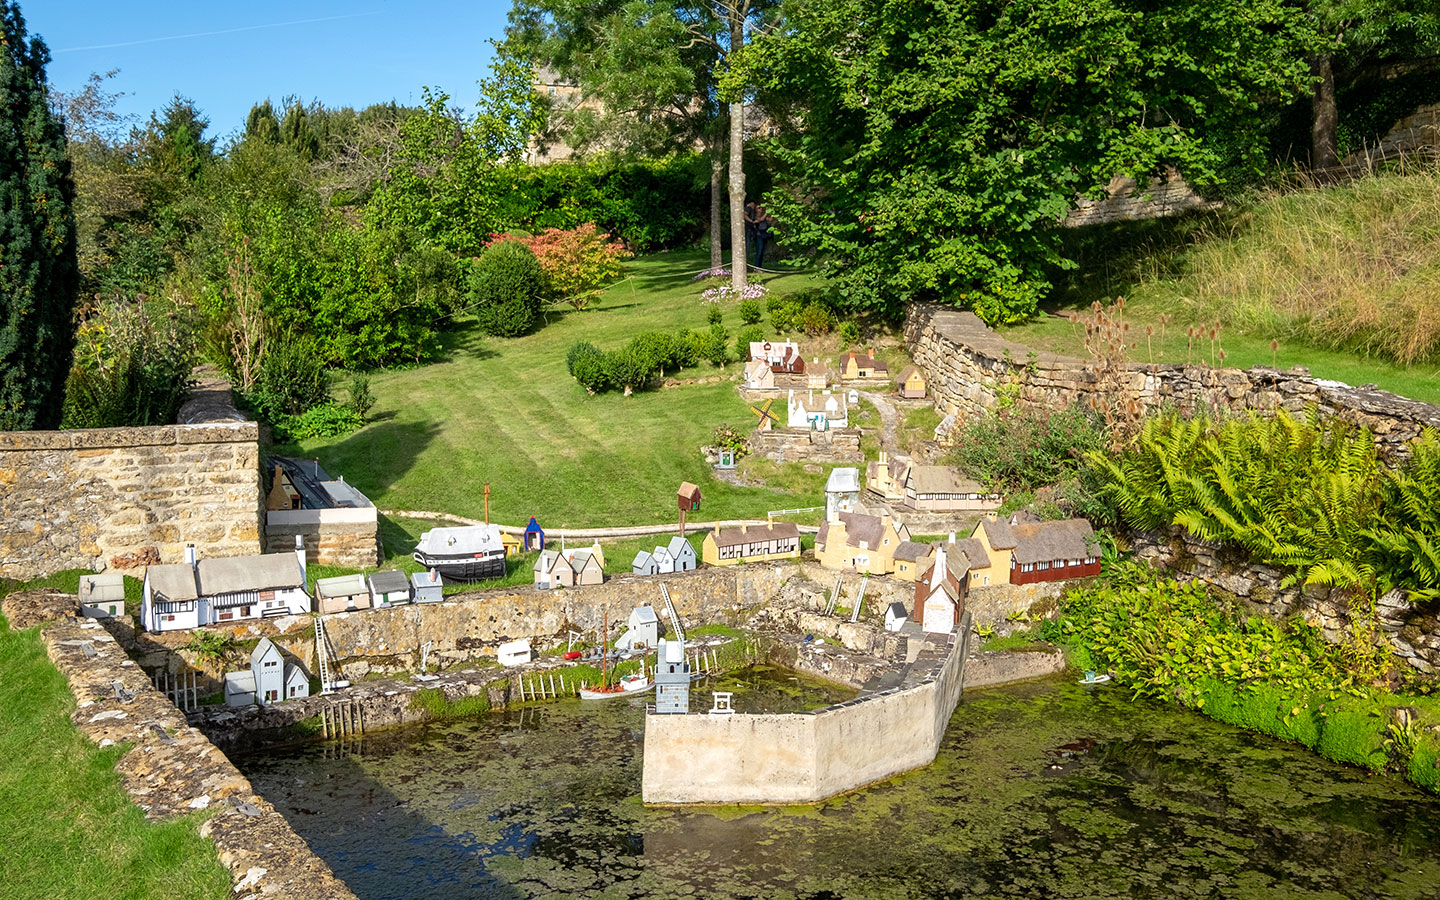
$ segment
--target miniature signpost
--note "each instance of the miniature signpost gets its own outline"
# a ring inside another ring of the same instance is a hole
[[[484,505],[484,522],[487,526],[489,523],[489,504],[491,491],[489,483],[485,482],[483,487]]]

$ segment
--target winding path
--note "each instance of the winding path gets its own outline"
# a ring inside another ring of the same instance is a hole
[[[869,401],[876,407],[881,419],[881,427],[879,437],[881,449],[892,454],[898,450],[898,430],[900,422],[899,412],[894,405],[886,395],[871,391],[858,391],[859,396]]]

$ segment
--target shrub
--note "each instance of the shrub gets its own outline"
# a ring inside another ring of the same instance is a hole
[[[646,357],[644,353],[636,348],[633,343],[618,350],[607,353],[604,358],[604,373],[607,381],[624,389],[624,393],[627,397],[636,389],[644,387],[656,371],[655,363]]]
[[[760,321],[762,317],[762,309],[758,299],[752,298],[748,298],[741,301],[738,308],[738,311],[741,322],[746,325],[754,325]]]
[[[704,352],[709,335],[689,329],[684,329],[676,336],[676,360],[677,368],[686,368],[696,366],[705,356]]]
[[[733,451],[736,462],[749,453],[748,443],[743,435],[730,426],[717,426],[713,433],[713,439],[716,446],[723,450]]]
[[[764,341],[764,331],[758,325],[750,325],[740,329],[737,335],[734,347],[733,358],[737,360],[748,360],[750,351],[749,344],[756,342]]]
[[[195,338],[173,310],[162,317],[151,317],[142,302],[106,301],[77,329],[74,362],[66,382],[61,425],[65,428],[141,426],[173,423],[188,393],[195,346]]]
[[[602,351],[592,343],[585,341],[579,341],[572,345],[567,352],[566,360],[567,370],[573,377],[576,373],[577,362],[587,357],[597,357],[603,355]]]
[[[329,379],[317,347],[309,338],[287,333],[272,339],[266,343],[254,390],[245,398],[262,418],[278,425],[283,417],[301,414],[329,399]]]
[[[729,348],[729,333],[721,324],[712,324],[704,348],[703,357],[716,366],[723,366],[730,361]]]
[[[656,331],[648,331],[641,333],[632,339],[629,346],[636,355],[638,361],[646,367],[650,373],[658,372],[662,375],[665,368],[679,368],[674,363],[676,355],[676,341],[670,334]]]
[[[621,273],[620,261],[631,256],[624,246],[599,230],[593,222],[569,229],[549,228],[529,238],[505,238],[501,240],[525,244],[535,255],[544,276],[543,292],[546,299],[567,303],[577,309],[586,308],[603,285]]]
[[[278,438],[294,440],[337,436],[349,433],[361,427],[364,423],[363,417],[350,405],[336,402],[327,402],[310,408],[299,414],[281,416],[274,424],[274,430]]]
[[[707,312],[707,320],[712,326],[721,324],[724,315],[718,306],[711,306]]]
[[[374,407],[376,400],[371,390],[369,376],[362,374],[356,374],[351,380],[348,389],[350,400],[349,405],[362,422],[366,421],[369,413]]]
[[[841,322],[838,328],[839,335],[843,344],[847,346],[854,346],[858,344],[861,337],[861,333],[858,324],[852,321]]]
[[[576,342],[567,355],[567,366],[571,374],[589,393],[594,394],[605,390],[608,385],[605,354],[596,346],[587,342]]]
[[[773,329],[778,332],[789,332],[795,330],[799,327],[799,321],[804,307],[798,301],[788,300],[770,308],[770,321]]]
[[[810,302],[803,307],[796,325],[809,336],[813,337],[829,333],[835,326],[835,316],[828,306],[818,302]]]
[[[491,335],[511,337],[523,334],[532,328],[539,313],[545,278],[536,254],[523,244],[512,240],[502,240],[489,245],[472,266],[467,300],[477,315],[482,330]]]
[[[1104,430],[1094,414],[1077,407],[1060,410],[1030,409],[1004,411],[969,421],[956,436],[956,447],[948,456],[948,462],[961,468],[971,477],[998,493],[1028,492],[1072,478],[1086,465],[1085,454],[1104,447]]]

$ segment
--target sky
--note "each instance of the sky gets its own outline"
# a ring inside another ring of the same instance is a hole
[[[120,2],[116,0],[18,0],[30,34],[42,37],[52,53],[47,75],[53,88],[71,92],[83,86],[90,73],[119,69],[107,89],[126,92],[116,107],[141,122],[178,92],[192,99],[211,121],[210,136],[238,137],[252,104],[268,98],[277,103],[289,94],[333,106],[362,107],[379,102],[419,103],[423,86],[445,89],[454,105],[472,108],[478,96],[477,81],[487,75],[492,50],[486,40],[503,36],[510,0],[314,0],[255,0],[238,4],[199,0],[187,2]]]

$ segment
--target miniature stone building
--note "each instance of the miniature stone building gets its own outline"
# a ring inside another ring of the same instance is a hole
[[[914,465],[903,456],[892,457],[882,450],[877,459],[867,465],[867,487],[887,500],[900,503],[912,509],[928,512],[980,511],[992,510],[1001,505],[1003,498],[964,476],[957,467]]]
[[[369,587],[364,576],[357,574],[317,579],[315,589],[319,613],[326,614],[355,611],[371,608],[371,596]]]
[[[266,499],[265,528],[265,546],[268,552],[282,552],[288,549],[295,535],[305,540],[310,560],[321,564],[354,567],[376,566],[381,558],[378,531],[378,510],[371,501],[342,477],[334,479],[314,460],[274,457],[271,488]]]
[[[895,553],[910,537],[908,527],[885,514],[876,516],[860,513],[842,513],[822,524],[815,541],[815,558],[822,566],[839,571],[850,569],[862,574],[887,575],[895,570]]]
[[[832,470],[827,480],[826,489],[826,520],[834,520],[842,513],[854,512],[858,508],[860,489],[859,469],[854,467],[840,467]]]
[[[943,545],[937,549],[934,562],[916,581],[913,619],[925,633],[944,634],[953,633],[963,613],[968,584],[969,561],[964,553],[947,554]]]
[[[656,701],[654,710],[656,714],[686,714],[689,710],[688,700],[691,677],[690,668],[685,658],[683,642],[660,640],[654,674],[656,688]]]
[[[124,603],[125,599],[124,576],[117,574],[80,575],[78,594],[79,605],[83,615],[96,618],[112,618],[125,615]]]
[[[535,587],[539,589],[598,584],[604,581],[604,559],[597,543],[590,548],[558,551],[542,550],[533,567]]]
[[[775,390],[775,374],[771,367],[763,360],[751,360],[744,368],[744,383],[746,388],[752,390]]]
[[[411,574],[411,581],[413,602],[418,603],[441,602],[443,598],[443,580],[437,571],[433,570]]]

